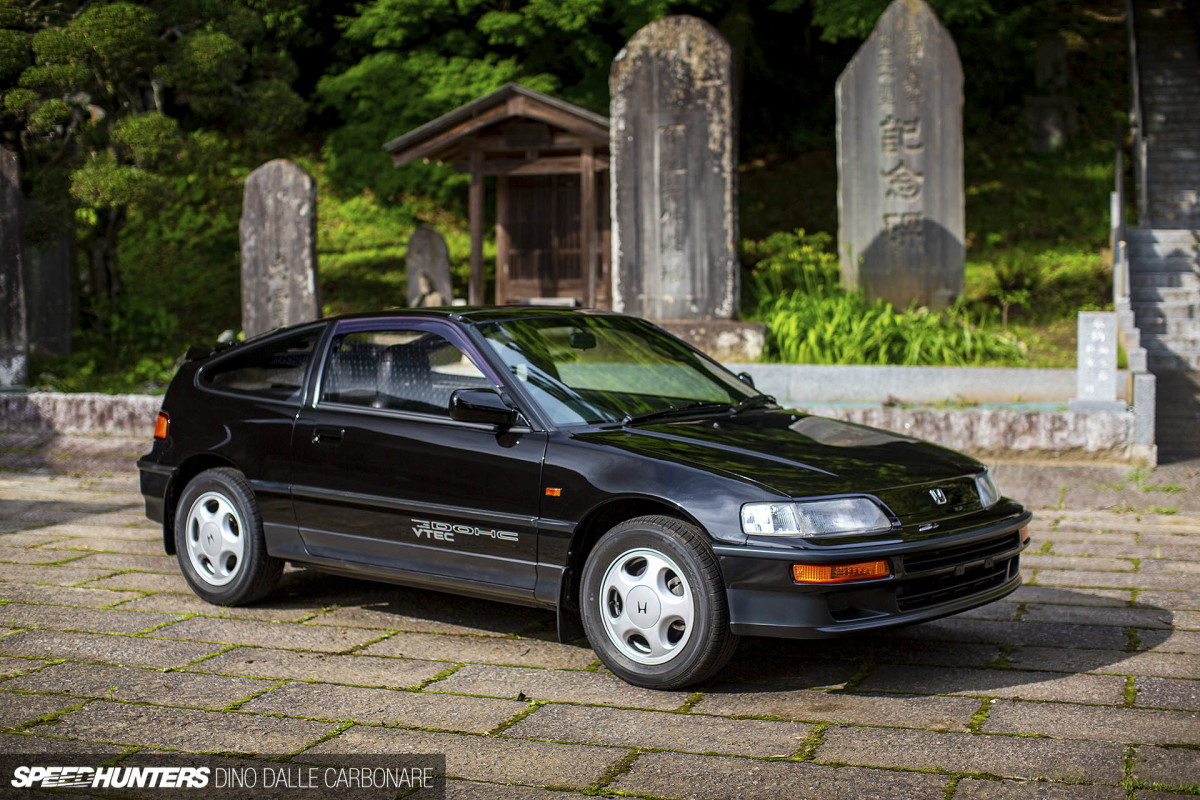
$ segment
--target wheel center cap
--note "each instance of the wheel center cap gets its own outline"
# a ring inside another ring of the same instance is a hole
[[[626,600],[626,614],[635,625],[643,629],[649,629],[656,624],[661,614],[661,603],[655,591],[649,587],[642,585],[636,587],[628,593]]]
[[[200,532],[200,544],[205,553],[211,557],[215,557],[219,550],[220,534],[218,526],[214,523],[210,522],[203,525]]]

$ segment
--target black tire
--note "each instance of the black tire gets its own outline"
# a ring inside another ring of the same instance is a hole
[[[739,638],[730,631],[727,598],[717,562],[701,530],[690,524],[671,517],[647,516],[620,523],[604,535],[589,555],[582,574],[581,593],[582,621],[591,645],[607,668],[627,682],[642,687],[665,690],[681,688],[704,680],[724,666],[735,652]]]
[[[182,493],[175,515],[175,535],[176,553],[184,578],[199,597],[210,603],[229,606],[247,604],[263,597],[274,588],[282,572],[283,562],[267,554],[260,515],[252,490],[242,473],[232,468],[215,468],[201,473],[191,480]]]

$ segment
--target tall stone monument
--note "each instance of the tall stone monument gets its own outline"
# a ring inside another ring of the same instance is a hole
[[[954,42],[925,0],[893,0],[836,83],[838,172],[839,250],[844,286],[862,288],[869,297],[881,297],[902,308],[913,302],[939,309],[950,304],[963,289],[965,259],[962,116],[962,70]]]
[[[37,245],[26,247],[24,253],[25,268],[24,272],[29,351],[67,357],[71,351],[71,336],[74,325],[71,279],[71,269],[73,252],[71,236],[61,233]],[[69,224],[63,228],[70,231]]]
[[[405,259],[406,263],[408,303],[410,307],[452,305],[452,290],[448,249],[445,239],[434,227],[423,222],[418,224],[408,241]]]
[[[20,386],[26,382],[28,344],[26,322],[26,310],[22,268],[24,231],[23,227],[19,161],[17,155],[8,149],[0,147],[0,387]]]
[[[244,205],[241,219],[242,323],[246,338],[278,327],[316,319],[320,317],[320,304],[316,244],[316,184],[302,168],[288,160],[277,159],[260,166],[247,179],[244,192]]]
[[[611,106],[613,297],[614,309],[659,320],[731,320],[738,312],[738,225],[736,203],[736,142],[733,117],[731,51],[728,42],[710,24],[689,16],[672,16],[649,24],[636,33],[614,59],[610,73]]]

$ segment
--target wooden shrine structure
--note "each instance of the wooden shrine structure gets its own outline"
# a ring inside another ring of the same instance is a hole
[[[543,93],[512,83],[427,123],[385,145],[397,167],[417,159],[447,163],[470,175],[469,208],[471,246],[469,304],[485,305],[482,242],[484,233],[486,178],[495,177],[497,230],[496,305],[519,303],[611,308],[609,185],[609,118]]]

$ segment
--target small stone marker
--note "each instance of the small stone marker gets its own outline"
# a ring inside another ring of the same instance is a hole
[[[68,235],[59,235],[39,245],[25,248],[25,282],[29,345],[31,352],[42,352],[58,356],[70,355],[73,323],[71,280],[72,242]]]
[[[705,320],[736,318],[738,308],[738,225],[735,199],[736,141],[733,132],[732,68],[730,45],[712,25],[691,16],[671,16],[652,23],[639,30],[613,60],[610,75],[611,153],[614,185],[612,191],[613,309],[654,319]]]
[[[1068,405],[1070,411],[1079,413],[1120,412],[1127,410],[1126,404],[1117,400],[1117,315],[1112,312],[1079,312],[1077,326],[1077,398],[1070,401]]]
[[[412,307],[429,306],[447,306],[452,304],[452,290],[448,250],[445,238],[433,227],[423,222],[418,224],[408,241],[406,259],[408,306]]]
[[[1051,152],[1061,149],[1070,137],[1078,132],[1078,102],[1067,94],[1067,65],[1068,49],[1066,39],[1059,35],[1039,40],[1037,45],[1035,71],[1036,94],[1025,97],[1025,121],[1031,136],[1030,147],[1038,152]]]
[[[26,322],[26,311],[22,261],[24,235],[19,160],[15,153],[5,148],[0,148],[0,387],[20,386],[26,382],[28,345]]]
[[[965,260],[962,119],[962,70],[955,44],[925,0],[893,0],[836,83],[838,169],[839,249],[844,286],[864,289],[869,297],[882,297],[901,309],[913,302],[935,308],[947,307],[962,292]]]
[[[312,178],[299,166],[287,160],[279,159],[261,165],[246,180],[241,228],[242,279],[242,325],[247,338],[278,327],[317,319],[320,315],[316,244],[316,185]]]

